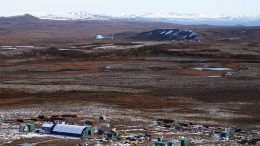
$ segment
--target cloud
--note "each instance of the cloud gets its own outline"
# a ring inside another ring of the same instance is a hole
[[[96,2],[101,3],[105,2],[107,0],[95,0]]]

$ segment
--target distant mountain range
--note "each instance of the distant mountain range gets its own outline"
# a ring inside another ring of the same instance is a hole
[[[92,14],[85,12],[81,12],[77,13],[76,11],[75,13],[69,12],[71,13],[63,14],[56,15],[52,14],[42,14],[34,15],[34,16],[39,18],[41,19],[58,20],[109,20],[114,18],[109,16],[99,15]]]
[[[207,25],[228,26],[234,26],[238,25],[245,26],[260,26],[260,16],[228,16],[217,14],[214,15],[210,14],[189,14],[167,13],[145,13],[129,15],[108,16],[104,15],[96,15],[85,12],[80,12],[72,13],[73,12],[65,14],[57,15],[50,14],[34,15],[37,17],[41,19],[62,20],[83,20],[81,21],[88,20],[103,20],[120,19],[124,19],[140,21],[150,21],[163,22],[180,24],[189,25]]]
[[[179,24],[186,25],[206,25],[227,26],[260,26],[260,15],[258,16],[229,16],[217,14],[214,15],[210,14],[190,14],[168,13],[145,13],[129,15],[124,14],[116,16],[99,15],[87,13],[88,12],[69,12],[71,13],[63,14],[38,14],[32,15],[40,19],[55,20],[70,20],[68,21],[76,20],[80,21],[97,20],[107,21],[112,20],[127,20],[136,21],[157,22],[162,22]]]
[[[77,15],[73,14],[63,17],[55,15],[33,16],[29,14],[20,16],[4,17],[0,17],[0,45],[17,45],[50,44],[58,44],[91,41],[95,40],[96,36],[100,35],[109,36],[116,33],[115,40],[134,40],[132,41],[140,40],[179,40],[196,41],[198,34],[200,42],[201,41],[223,40],[237,38],[241,40],[251,40],[251,38],[257,39],[260,38],[259,27],[245,27],[240,25],[233,27],[226,27],[207,25],[180,25],[173,22],[169,23],[164,23],[172,20],[168,18],[150,18],[142,16],[122,16],[114,17],[81,13]],[[202,18],[192,20],[195,21],[202,22]],[[214,18],[215,22],[216,21],[221,19]],[[153,22],[159,19],[158,22]],[[196,31],[196,34],[192,33]]]

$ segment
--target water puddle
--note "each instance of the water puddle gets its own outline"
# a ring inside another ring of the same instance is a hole
[[[34,46],[15,46],[18,48],[34,48]]]
[[[112,49],[117,48],[117,46],[109,45],[105,45],[107,46],[95,47],[98,49]]]
[[[206,76],[209,78],[220,78],[222,76]]]
[[[65,48],[67,49],[57,49],[60,51],[76,51],[80,49],[69,49]]]
[[[34,48],[34,46],[0,46],[1,49],[12,50],[16,50],[18,48]]]
[[[204,71],[208,71],[206,70],[215,71],[223,71],[232,70],[230,68],[216,67],[197,67],[192,69],[195,69],[193,70]]]

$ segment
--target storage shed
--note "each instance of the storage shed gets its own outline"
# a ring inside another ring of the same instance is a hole
[[[175,141],[166,142],[168,141],[157,141],[153,144],[156,146],[181,146],[181,141],[177,140],[173,140]]]
[[[19,131],[22,132],[29,132],[29,130],[27,126],[26,125],[22,125],[19,127]]]
[[[106,134],[109,138],[118,137],[119,135],[118,131],[110,131],[107,133]]]
[[[181,141],[177,140],[174,140],[169,142],[169,146],[181,146]]]
[[[154,144],[154,146],[169,146],[169,143],[167,142],[160,141],[156,141]]]
[[[222,138],[228,138],[230,136],[230,132],[226,130],[224,131],[222,131],[220,135]]]
[[[27,124],[27,126],[29,130],[29,132],[31,132],[35,130],[35,124]]]
[[[42,125],[41,128],[41,133],[43,133],[50,134],[55,125],[54,124],[46,123]]]
[[[33,124],[24,124],[20,126],[19,129],[20,132],[33,132],[35,129],[35,125]]]
[[[181,142],[181,146],[189,146],[189,139],[185,138],[182,138],[178,140]]]
[[[56,124],[51,131],[50,134],[61,135],[75,137],[87,138],[88,136],[93,134],[93,128],[88,126],[69,125],[63,124]]]

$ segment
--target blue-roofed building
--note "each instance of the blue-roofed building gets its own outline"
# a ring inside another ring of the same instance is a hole
[[[56,124],[51,131],[50,134],[59,135],[75,137],[87,138],[88,136],[93,134],[93,128],[89,126],[70,125],[64,124]]]
[[[90,126],[82,126],[76,125],[60,124],[56,124],[46,123],[41,126],[41,133],[57,135],[65,136],[76,137],[82,138],[84,139],[93,134],[93,128]]]
[[[41,131],[39,132],[43,133],[50,134],[55,125],[56,124],[46,123],[41,126]]]

